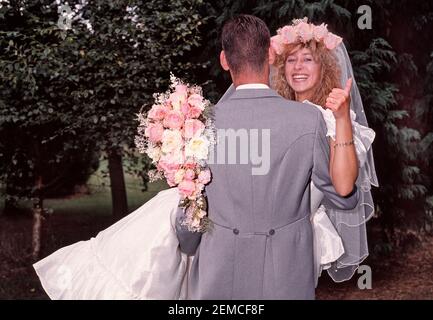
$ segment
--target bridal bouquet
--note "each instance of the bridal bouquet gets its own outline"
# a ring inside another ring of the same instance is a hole
[[[207,164],[210,148],[215,144],[215,135],[211,112],[211,103],[203,97],[201,87],[186,84],[171,74],[171,84],[167,92],[154,94],[155,102],[147,113],[139,112],[138,117],[139,125],[135,143],[140,153],[146,153],[151,159],[157,169],[149,172],[150,181],[165,178],[169,186],[178,188],[181,200],[179,206],[184,208],[184,218],[181,223],[191,231],[198,232],[204,232],[208,226],[209,222],[207,218],[207,205],[203,187],[211,181],[211,173]]]

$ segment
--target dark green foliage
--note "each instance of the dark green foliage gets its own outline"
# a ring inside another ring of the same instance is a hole
[[[205,33],[204,50],[206,58],[211,59],[210,77],[214,82],[214,86],[208,84],[208,90],[213,90],[213,96],[218,97],[223,93],[230,83],[230,77],[219,67],[218,56],[221,47],[219,41],[219,32],[224,22],[234,15],[244,13],[257,15],[267,23],[272,34],[280,27],[291,22],[295,18],[307,17],[315,23],[327,23],[330,30],[342,36],[351,56],[355,74],[360,88],[369,124],[377,133],[376,141],[373,145],[380,187],[373,190],[378,214],[386,235],[393,237],[394,228],[421,230],[432,219],[432,171],[428,164],[432,158],[432,91],[433,69],[430,54],[433,50],[433,45],[430,39],[433,28],[433,4],[425,1],[335,1],[331,0],[313,1],[292,0],[276,1],[257,1],[206,1],[208,14],[211,18],[208,23],[210,29]],[[358,29],[357,22],[360,16],[357,12],[360,5],[369,5],[372,10],[373,25],[371,30]],[[388,236],[385,241],[392,240]]]
[[[58,7],[54,1],[36,1],[13,2],[0,8],[0,139],[0,173],[2,180],[12,184],[17,181],[14,177],[22,178],[19,184],[27,186],[19,194],[24,197],[34,197],[34,179],[42,174],[44,188],[49,194],[49,187],[64,173],[76,172],[69,164],[74,159],[83,161],[105,151],[122,150],[136,166],[130,171],[149,167],[147,160],[133,151],[133,139],[137,129],[136,114],[143,105],[149,107],[152,102],[152,93],[165,90],[168,84],[170,71],[180,76],[191,74],[201,65],[190,63],[189,52],[199,44],[198,28],[203,22],[197,11],[201,1],[90,1],[80,10],[81,18],[72,21],[71,30],[60,30],[57,24],[59,20]],[[72,9],[80,1],[68,1]],[[87,180],[78,172],[75,179]],[[144,186],[148,176],[142,171]],[[92,30],[87,29],[86,20],[90,22]],[[88,160],[88,164],[93,166],[93,161]],[[11,185],[8,190],[16,189]]]

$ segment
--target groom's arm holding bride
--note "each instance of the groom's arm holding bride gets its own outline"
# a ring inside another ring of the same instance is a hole
[[[176,214],[176,221],[175,226],[177,237],[179,241],[180,247],[180,251],[188,255],[194,255],[200,242],[202,234],[201,232],[195,232],[189,231],[187,227],[181,224],[182,218],[184,214],[183,208],[178,207]]]
[[[355,184],[354,184],[351,192],[344,196],[339,195],[336,191],[329,173],[330,153],[330,146],[326,136],[327,129],[326,128],[326,124],[320,112],[317,114],[317,125],[315,135],[313,157],[312,182],[324,195],[324,199],[322,201],[325,206],[337,209],[348,210],[355,208],[359,199],[359,192]]]

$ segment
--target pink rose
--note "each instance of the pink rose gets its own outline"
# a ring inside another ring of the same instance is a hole
[[[283,42],[287,44],[295,43],[297,41],[298,35],[294,26],[284,26],[280,31],[282,38]]]
[[[313,36],[313,25],[311,25],[305,22],[302,22],[297,25],[296,26],[297,33],[298,33],[304,43],[308,42],[308,41],[312,40]]]
[[[167,160],[161,159],[160,159],[157,165],[157,169],[166,173],[177,170],[180,166],[181,165],[171,163],[166,161]]]
[[[163,171],[165,176],[170,178],[172,183],[174,183],[176,173],[181,166],[182,162],[182,160],[178,158],[178,155],[168,154],[161,156],[160,160],[158,161],[157,168],[158,170]]]
[[[182,94],[186,94],[188,89],[189,88],[185,85],[183,84],[179,84],[175,86],[175,92]]]
[[[211,178],[211,173],[209,169],[204,169],[206,170],[201,171],[198,176],[198,180],[201,184],[205,185],[210,182]]]
[[[185,103],[181,106],[181,110],[184,116],[188,119],[198,118],[201,114],[202,113],[202,109],[199,107],[188,104],[190,103]]]
[[[183,164],[184,160],[184,156],[182,152],[181,151],[178,151],[174,152],[162,155],[158,163],[159,168],[165,171],[170,171],[179,169],[182,164]]]
[[[271,38],[271,47],[273,48],[277,55],[281,55],[283,51],[283,45],[282,40],[280,35],[276,35],[272,37]]]
[[[314,38],[317,42],[321,41],[327,36],[328,32],[326,25],[322,23],[322,24],[318,26],[314,26],[313,30]]]
[[[200,136],[203,132],[205,128],[205,126],[201,121],[194,119],[189,119],[185,121],[184,130],[184,137],[188,139],[192,138],[196,136]]]
[[[193,170],[195,169],[197,164],[196,163],[193,159],[188,159],[184,164],[184,168],[187,169],[193,169]]]
[[[327,49],[332,50],[334,49],[342,42],[342,38],[331,33],[328,33],[326,37],[324,39],[324,43]]]
[[[195,178],[195,174],[194,170],[190,169],[186,170],[186,171],[184,175],[184,179],[187,180],[191,181]]]
[[[148,137],[151,142],[156,143],[160,142],[162,140],[164,129],[161,123],[149,123],[145,130],[145,136]]]
[[[192,106],[193,107],[200,108],[198,109],[204,110],[204,101],[202,96],[196,93],[193,93],[188,99],[188,104]]]
[[[179,183],[178,187],[179,191],[183,197],[192,197],[196,190],[196,186],[194,182],[193,181],[185,180],[180,183]]]
[[[184,121],[184,117],[182,113],[178,111],[172,110],[173,111],[169,111],[165,116],[163,123],[165,127],[172,129],[178,129],[182,128]]]
[[[164,119],[164,117],[167,112],[167,108],[163,106],[159,105],[153,105],[151,109],[148,114],[148,118],[150,119],[159,121]]]
[[[171,187],[177,186],[176,185],[175,177],[176,171],[177,170],[171,170],[173,171],[168,171],[164,173],[165,176],[167,180],[168,185]]]
[[[176,91],[171,94],[170,93],[169,99],[174,110],[179,110],[182,104],[186,101],[187,97],[187,93],[183,91]]]

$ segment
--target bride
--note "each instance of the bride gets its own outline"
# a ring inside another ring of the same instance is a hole
[[[373,215],[373,203],[370,191],[370,184],[377,186],[371,144],[374,139],[374,131],[368,128],[362,104],[348,55],[340,38],[326,31],[326,26],[316,26],[297,19],[292,25],[281,28],[271,42],[278,57],[272,70],[272,87],[285,98],[312,104],[321,110],[327,126],[331,152],[330,171],[335,189],[343,194],[345,183],[352,183],[359,171],[356,183],[363,192],[360,202],[355,209],[346,211],[329,209],[321,205],[322,195],[311,183],[311,220],[314,232],[314,253],[317,280],[322,269],[326,269],[334,281],[343,281],[351,278],[359,265],[368,254],[365,223]],[[78,242],[60,249],[33,265],[45,290],[51,299],[187,299],[189,268],[194,257],[181,252],[175,228],[180,197],[176,187],[161,192],[135,211],[89,240]],[[353,145],[341,146],[335,142],[353,140]],[[226,99],[233,91],[232,86],[220,100]]]
[[[270,39],[277,56],[272,73],[272,86],[282,97],[314,105],[321,111],[326,123],[330,146],[330,174],[336,191],[344,190],[346,185],[350,186],[355,171],[359,172],[356,184],[361,191],[361,197],[357,207],[351,210],[337,210],[321,205],[323,194],[311,182],[311,219],[314,227],[316,282],[322,270],[326,269],[331,278],[338,283],[351,278],[361,262],[368,256],[368,249],[365,223],[373,216],[374,206],[370,190],[370,185],[378,186],[371,147],[376,134],[368,126],[362,103],[353,73],[349,57],[341,38],[327,31],[326,25],[317,25],[308,24],[305,18],[278,30],[278,34]],[[353,139],[354,148],[340,147],[337,141],[348,141]]]

